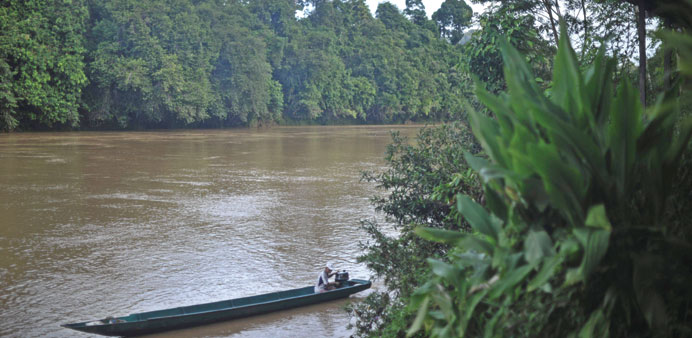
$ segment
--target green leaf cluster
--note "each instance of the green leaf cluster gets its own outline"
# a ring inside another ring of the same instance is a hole
[[[471,113],[472,129],[487,155],[487,159],[467,154],[466,159],[484,182],[485,198],[482,205],[467,196],[458,196],[456,208],[473,229],[472,233],[424,228],[415,231],[428,240],[454,245],[446,261],[429,259],[434,277],[415,292],[409,307],[420,310],[409,334],[424,329],[431,336],[449,337],[468,336],[575,336],[586,337],[623,336],[688,336],[692,329],[689,324],[692,304],[689,236],[692,232],[687,221],[680,225],[680,208],[689,208],[687,193],[679,194],[677,184],[690,181],[679,175],[681,159],[692,134],[692,120],[679,121],[676,100],[662,97],[651,109],[643,110],[636,91],[627,81],[614,86],[612,79],[614,63],[601,51],[590,66],[581,69],[563,27],[554,67],[552,88],[549,96],[540,88],[523,56],[506,42],[501,44],[507,92],[496,96],[477,85],[477,96],[494,113],[495,120],[479,113]]]

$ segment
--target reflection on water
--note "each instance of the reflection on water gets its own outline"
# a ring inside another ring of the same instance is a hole
[[[0,336],[88,336],[62,328],[58,324],[186,305],[190,305],[311,285],[324,262],[331,260],[350,271],[352,277],[369,278],[368,270],[355,262],[364,235],[358,228],[358,220],[376,216],[368,198],[376,192],[373,186],[359,181],[361,170],[376,170],[384,166],[383,157],[390,130],[401,130],[404,135],[414,135],[419,127],[403,126],[351,127],[291,127],[266,130],[237,130],[168,132],[0,134]],[[348,316],[342,309],[348,300],[325,304],[169,333],[165,336],[195,337],[324,336],[348,336]],[[363,293],[351,297],[363,298]]]

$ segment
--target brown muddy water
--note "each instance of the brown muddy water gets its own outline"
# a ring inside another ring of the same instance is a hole
[[[360,252],[358,242],[367,239],[359,227],[359,220],[377,217],[368,199],[378,191],[371,184],[359,181],[361,170],[382,170],[385,147],[390,141],[390,129],[413,137],[420,126],[361,126],[353,127],[285,127],[262,130],[235,130],[93,133],[32,133],[0,134],[0,337],[84,337],[88,335],[62,328],[58,324],[228,299],[312,285],[325,261],[334,261],[339,269],[347,269],[353,278],[371,278],[366,267],[355,262]],[[351,333],[346,327],[351,320],[342,307],[367,295],[365,291],[346,300],[184,330],[168,332],[159,337],[344,337]]]

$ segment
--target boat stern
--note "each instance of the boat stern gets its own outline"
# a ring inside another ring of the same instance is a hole
[[[371,281],[367,280],[357,279],[351,279],[348,281],[354,283],[353,286],[360,285],[358,286],[363,286],[363,289],[366,289],[371,287]]]

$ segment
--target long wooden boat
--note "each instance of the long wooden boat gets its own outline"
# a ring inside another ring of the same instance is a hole
[[[356,279],[351,279],[343,283],[339,288],[321,293],[315,293],[313,286],[265,294],[210,303],[132,314],[121,317],[111,317],[100,320],[67,324],[60,325],[63,327],[85,332],[109,336],[131,336],[154,333],[256,315],[339,299],[364,290],[371,286],[371,281]]]

